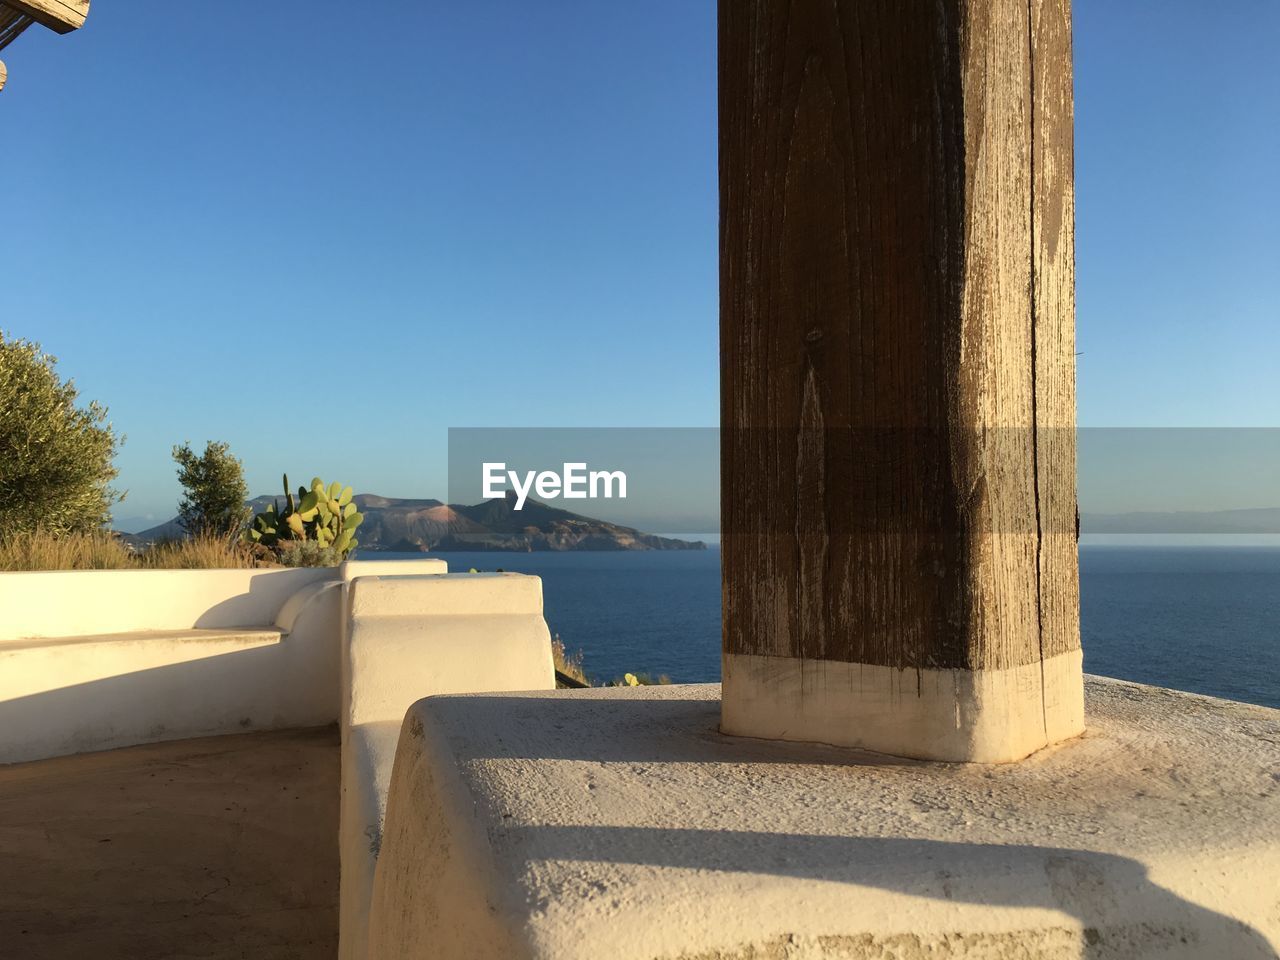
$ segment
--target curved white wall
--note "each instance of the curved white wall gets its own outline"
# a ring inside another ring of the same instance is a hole
[[[352,574],[379,567],[373,560],[328,569],[70,571],[0,573],[0,764],[158,741],[266,729],[321,725],[338,720],[343,591]],[[426,559],[392,564],[397,574],[446,572],[444,561]]]
[[[0,573],[0,639],[110,634],[144,630],[269,626],[289,596],[309,583],[336,578],[334,568],[303,568],[295,569],[151,570],[122,570],[15,572]]]

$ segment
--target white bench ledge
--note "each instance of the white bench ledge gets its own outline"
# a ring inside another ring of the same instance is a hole
[[[234,630],[247,625],[271,626],[288,598],[312,582],[341,579],[335,568],[282,568],[274,569],[24,571],[0,573],[0,636],[7,638],[71,636],[196,627]]]
[[[1280,878],[1280,711],[1153,688],[1089,679],[1086,735],[1009,765],[929,763],[810,744],[727,737],[719,733],[719,688],[713,685],[433,697],[410,708],[397,752],[369,922],[369,958],[628,960],[674,958],[963,957],[1112,958],[1276,958],[1280,931],[1275,895]]]
[[[12,651],[83,645],[127,643],[168,642],[186,644],[223,644],[235,646],[256,646],[280,642],[284,634],[280,628],[246,627],[242,628],[200,628],[165,630],[146,630],[62,637],[23,638],[0,640],[0,653]]]
[[[320,725],[337,719],[341,591],[302,581],[299,591],[307,600],[291,612],[288,632],[277,626],[180,626],[95,633],[67,634],[0,640],[0,763],[17,762],[159,741],[258,730]],[[147,597],[124,592],[119,599],[139,608],[138,619],[148,618]],[[292,579],[268,582],[271,608],[281,588],[297,583]]]

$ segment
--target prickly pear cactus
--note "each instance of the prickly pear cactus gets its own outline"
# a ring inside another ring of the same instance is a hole
[[[314,537],[324,546],[332,548],[343,557],[359,544],[354,535],[363,518],[353,502],[353,489],[336,482],[327,487],[319,477],[313,479],[310,491],[299,505],[304,517],[311,525]]]
[[[359,544],[354,532],[364,520],[354,504],[352,487],[336,483],[326,486],[320,478],[313,478],[310,489],[300,486],[296,502],[290,490],[286,473],[284,477],[285,509],[281,510],[277,501],[255,516],[244,537],[247,541],[276,549],[281,541],[313,541],[323,548],[331,548],[339,557],[344,557]]]

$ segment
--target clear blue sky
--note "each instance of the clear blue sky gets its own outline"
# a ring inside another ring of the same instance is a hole
[[[0,97],[0,147],[8,183],[0,230],[0,327],[43,342],[88,397],[103,400],[128,440],[117,463],[129,497],[118,516],[167,518],[178,496],[168,450],[174,442],[225,438],[245,461],[254,493],[275,491],[281,470],[339,478],[371,493],[443,496],[447,426],[709,426],[718,422],[714,4],[689,0],[368,4],[386,14],[361,17],[349,3],[262,4],[251,19],[229,20],[224,5],[97,0],[84,30],[62,38],[34,28],[4,52],[11,79]],[[1078,260],[1081,424],[1280,426],[1280,123],[1280,74],[1273,53],[1280,9],[1272,0],[1122,4],[1076,0]]]

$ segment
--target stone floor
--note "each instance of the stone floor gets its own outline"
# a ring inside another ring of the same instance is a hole
[[[164,960],[253,958],[257,960],[332,960],[337,945],[339,745],[336,727],[187,740],[0,767],[0,956],[17,960]]]

